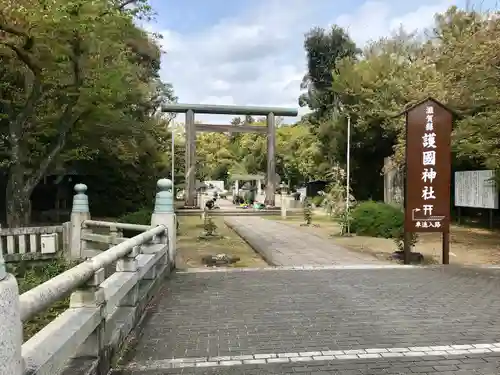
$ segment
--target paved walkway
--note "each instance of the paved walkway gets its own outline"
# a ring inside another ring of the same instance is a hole
[[[239,217],[234,216],[225,218],[225,222],[243,238],[271,264],[278,266],[289,266],[345,264],[384,264],[371,255],[357,253],[336,245],[322,238],[282,223],[259,217]]]
[[[329,266],[325,269],[319,268],[306,270],[274,269],[176,273],[166,284],[151,312],[129,363],[114,371],[115,375],[218,374],[226,375],[287,374],[306,374],[379,375],[386,374],[491,375],[500,373],[500,270],[476,270],[450,266],[381,268]]]
[[[380,262],[370,256],[349,251],[321,238],[281,223],[257,217],[226,217],[226,221],[273,265],[281,266],[261,269],[194,269],[173,274],[152,307],[136,346],[127,363],[114,371],[115,375],[217,374],[224,375],[290,374],[315,375],[335,374],[350,375],[426,374],[443,375],[500,374],[500,269],[470,269],[453,266],[412,267]]]

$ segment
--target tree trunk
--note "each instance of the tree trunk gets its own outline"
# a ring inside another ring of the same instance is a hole
[[[31,190],[25,189],[23,174],[22,170],[17,170],[14,166],[9,173],[6,191],[6,212],[7,226],[13,228],[27,226],[30,222],[31,211],[30,204],[30,200]]]

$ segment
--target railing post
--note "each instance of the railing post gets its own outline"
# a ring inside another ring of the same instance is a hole
[[[137,272],[138,270],[138,262],[136,258],[141,252],[141,246],[134,246],[130,253],[125,256],[125,257],[118,260],[116,264],[116,272]]]
[[[139,271],[138,262],[136,258],[141,252],[141,246],[135,246],[130,253],[123,258],[118,260],[116,264],[116,272],[135,272]],[[138,303],[139,299],[139,281],[131,289],[123,300],[119,302],[118,306],[123,307],[136,307]]]
[[[21,350],[23,338],[22,333],[22,325],[20,317],[19,292],[16,278],[6,272],[3,256],[0,250],[0,375],[22,375],[24,371],[24,363]]]
[[[71,237],[69,254],[72,259],[81,259],[83,256],[83,246],[81,238],[82,230],[82,225],[85,220],[89,220],[90,216],[88,198],[86,194],[87,188],[86,184],[76,184],[74,188],[76,194],[74,195],[71,216]]]
[[[105,279],[105,270],[102,268],[95,272],[93,277],[82,287],[71,294],[70,299],[70,308],[86,308],[99,307],[101,310],[101,322],[95,330],[86,340],[81,346],[78,352],[74,357],[99,357],[104,346],[105,322],[106,319],[105,298],[104,290],[99,286]]]
[[[111,226],[109,229],[109,246],[110,248],[118,244],[117,240],[119,236],[119,231],[116,226]]]
[[[176,219],[174,209],[172,186],[172,182],[168,179],[160,179],[157,183],[158,191],[156,195],[155,205],[151,220],[151,226],[164,225],[167,229],[168,239],[164,239],[163,243],[168,243],[168,247],[169,265],[171,269],[175,268],[176,229]]]

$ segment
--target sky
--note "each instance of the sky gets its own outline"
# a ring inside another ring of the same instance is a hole
[[[303,46],[304,34],[314,27],[328,27],[334,24],[344,27],[358,46],[387,35],[402,25],[408,31],[420,30],[432,25],[434,13],[445,11],[451,4],[465,8],[467,1],[471,7],[486,9],[497,9],[496,0],[420,0],[412,1],[390,0],[176,0],[151,0],[151,4],[156,13],[156,18],[145,25],[146,29],[163,35],[161,42],[163,52],[161,68],[161,77],[163,81],[172,83],[180,103],[250,105],[299,108],[299,117],[289,119],[285,122],[295,122],[308,110],[298,107],[300,83],[306,71],[306,58]],[[211,123],[229,123],[231,117],[216,115],[197,115],[196,119]],[[184,122],[184,115],[178,115],[175,122]]]

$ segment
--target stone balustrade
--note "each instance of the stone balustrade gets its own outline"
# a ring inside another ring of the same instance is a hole
[[[175,219],[170,180],[163,179],[158,181],[158,191],[151,221],[151,226],[91,220],[85,184],[76,184],[71,219],[71,258],[81,261],[78,265],[19,296],[18,286],[15,277],[7,273],[0,252],[0,375],[46,375],[69,374],[103,375],[108,372],[113,358],[142,317],[146,307],[158,290],[164,278],[175,266]],[[22,341],[22,324],[69,295],[69,308],[63,312],[26,342]],[[97,228],[109,228],[109,236],[91,232]],[[120,236],[123,230],[140,232],[131,238]],[[102,250],[90,248],[92,243],[101,243],[110,248]],[[115,269],[111,272],[106,272],[111,267]]]

